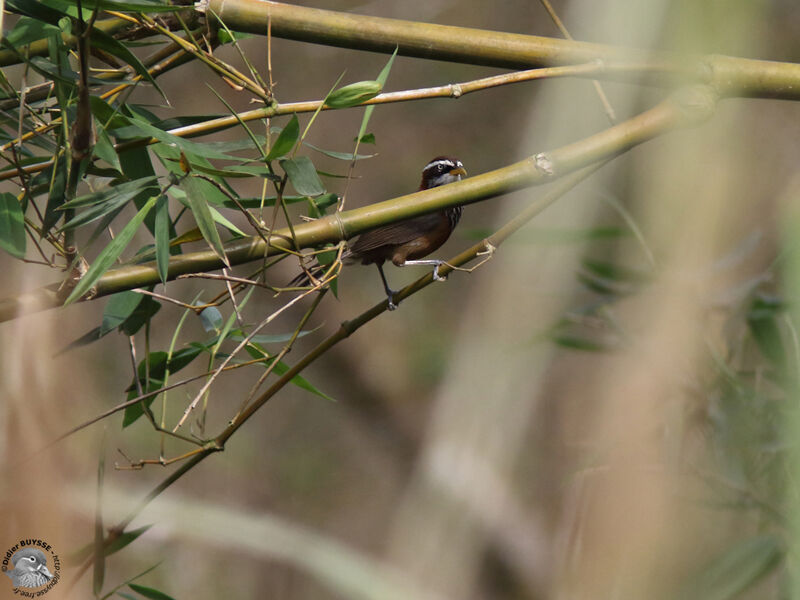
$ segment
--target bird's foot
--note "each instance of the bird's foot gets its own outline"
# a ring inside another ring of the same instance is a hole
[[[389,311],[393,311],[397,309],[398,305],[394,303],[394,297],[397,293],[396,291],[392,290],[387,287],[386,291],[387,295],[387,308]]]
[[[432,275],[434,281],[446,281],[447,279],[447,275],[441,276],[438,271],[441,263],[435,265],[433,270]]]

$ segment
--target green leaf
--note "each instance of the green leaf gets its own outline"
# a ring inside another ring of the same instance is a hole
[[[117,552],[127,546],[152,527],[152,525],[147,525],[140,528],[123,533],[115,540],[110,544],[104,548],[104,555],[108,556]],[[71,553],[66,556],[66,562],[71,566],[77,566],[92,554],[94,544],[90,543]]]
[[[8,192],[0,193],[0,247],[13,256],[19,258],[24,258],[26,249],[26,237],[24,221],[24,215],[20,204],[16,196]]]
[[[157,198],[150,198],[144,206],[118,234],[116,238],[104,249],[90,267],[86,274],[82,277],[65,302],[65,307],[86,294],[96,282],[114,263],[130,242],[147,215],[155,204]]]
[[[34,41],[45,38],[57,28],[50,24],[29,17],[23,16],[17,22],[7,36],[5,41],[12,47],[17,48],[29,44]]]
[[[167,369],[172,373],[177,373],[188,365],[207,348],[199,344],[181,350],[173,354],[171,359],[167,362],[168,354],[162,351],[151,352],[149,356],[149,379],[146,378],[146,371],[147,363],[146,359],[142,359],[137,368],[137,377],[144,393],[154,392],[162,387]],[[157,399],[158,393],[140,402],[127,407],[124,412],[122,427],[125,428],[137,421],[144,413],[142,402],[149,407]],[[138,394],[136,380],[127,388],[128,400],[135,398]]]
[[[300,194],[310,196],[317,196],[323,194],[325,190],[318,176],[312,161],[308,157],[303,156],[292,159],[287,159],[279,161],[281,166],[287,174],[296,191]]]
[[[778,537],[770,533],[750,538],[729,546],[724,552],[709,563],[696,575],[688,581],[679,597],[682,600],[726,600],[736,598],[744,591],[775,570],[784,556],[785,551]]]
[[[357,154],[354,156],[352,152],[341,152],[326,150],[318,147],[307,142],[303,144],[318,152],[335,159],[348,161],[368,159],[377,156],[377,154]]]
[[[151,84],[160,93],[162,97],[167,98],[144,64],[123,44],[112,36],[97,28],[92,28],[90,35],[91,46],[118,58],[132,67],[138,75]],[[104,10],[115,10],[109,6],[114,0],[104,0]]]
[[[290,120],[280,133],[267,154],[266,159],[268,161],[283,157],[293,149],[299,137],[299,122],[296,114],[293,114]]]
[[[377,81],[362,81],[356,83],[350,84],[331,92],[325,100],[325,104],[332,108],[343,108],[355,106],[364,102],[378,95],[382,88],[382,84]]]
[[[88,209],[80,213],[62,226],[58,231],[63,231],[85,225],[105,216],[120,212],[129,202],[150,195],[151,189],[146,179],[129,183],[137,185],[123,184],[106,191],[102,194],[102,201],[94,204]],[[60,208],[72,208],[71,204],[83,200],[79,198],[64,205]],[[119,189],[126,186],[126,189]]]
[[[188,200],[193,214],[202,235],[216,255],[227,265],[229,265],[223,246],[207,201],[197,181],[193,177],[189,176],[182,181],[182,186],[187,195]]]
[[[108,163],[116,170],[121,173],[122,169],[120,162],[112,141],[104,127],[97,124],[95,128],[97,134],[97,138],[93,150],[94,155]]]
[[[209,206],[209,209],[213,218],[215,222],[221,225],[233,233],[244,238],[246,235],[242,230],[237,227],[231,222],[223,215],[212,206]]]
[[[157,177],[153,176],[148,176],[112,186],[108,187],[89,194],[82,195],[62,205],[61,209],[72,208],[77,208],[99,204],[112,201],[121,194],[125,194],[130,199],[131,193],[135,194],[148,187],[157,181]]]
[[[103,10],[113,10],[121,12],[173,12],[182,8],[181,6],[172,6],[158,0],[141,0],[135,2],[124,0],[82,0],[82,7],[85,9],[93,9],[97,6]],[[69,6],[77,6],[76,0],[56,0],[56,2]]]
[[[105,335],[119,326],[131,316],[145,297],[144,295],[131,291],[117,293],[112,295],[105,307],[99,332],[100,336]]]
[[[62,214],[57,210],[65,201],[65,196],[67,181],[67,161],[66,154],[62,154],[56,160],[52,167],[46,171],[49,181],[49,189],[48,200],[43,221],[43,231],[48,232],[58,221]]]
[[[157,268],[161,282],[166,283],[168,278],[168,274],[170,251],[170,237],[169,233],[170,219],[168,198],[162,194],[158,199],[156,204],[155,225],[155,237],[156,259]]]
[[[356,139],[359,139],[360,143],[369,144],[376,144],[376,139],[374,134],[373,133],[369,133],[364,135]]]
[[[108,556],[117,552],[125,547],[134,541],[144,533],[150,529],[153,525],[146,525],[134,530],[128,531],[122,534],[105,548],[105,554]]]
[[[221,313],[217,307],[209,306],[200,312],[199,316],[203,327],[206,332],[217,331],[222,326],[223,318]]]
[[[558,345],[569,349],[582,351],[595,352],[601,352],[609,349],[604,344],[582,337],[566,334],[553,336],[553,341]]]
[[[747,316],[747,324],[756,343],[763,354],[777,369],[781,370],[785,369],[787,362],[787,356],[777,319],[785,309],[782,299],[761,294],[754,299]]]
[[[266,197],[262,200],[259,196],[252,198],[239,198],[238,201],[243,208],[253,208],[258,209],[262,207],[274,206],[276,201],[276,197]],[[307,196],[299,196],[293,195],[291,196],[283,196],[283,202],[288,205],[309,200]],[[231,200],[225,200],[222,205],[226,208],[235,209],[240,208]],[[321,197],[326,199],[327,195]]]
[[[226,44],[231,42],[245,39],[249,39],[253,37],[253,35],[245,33],[237,32],[232,32],[226,28],[220,30],[217,34],[220,44]]]
[[[374,109],[374,105],[371,105],[366,108],[358,134],[358,141],[365,143],[375,143],[373,135],[371,141],[364,141],[364,139],[368,123]],[[396,47],[392,55],[378,76],[377,81],[382,87],[385,86],[390,71],[398,51],[398,47]]]
[[[132,583],[128,584],[130,588],[146,598],[153,600],[174,600],[174,598],[156,589]]]
[[[137,115],[125,118],[130,126],[112,131],[114,135],[122,138],[151,137],[162,143],[180,150],[187,154],[208,159],[233,160],[239,160],[239,158],[217,150],[205,144],[196,143],[169,133],[145,121],[144,116]]]
[[[142,296],[142,300],[126,320],[119,326],[121,331],[129,337],[135,335],[161,308],[161,303],[150,296],[140,294],[136,294]]]
[[[271,357],[268,352],[262,348],[256,343],[251,343],[246,346],[246,350],[251,357],[255,359],[263,359],[262,365],[266,368],[270,366],[274,361],[276,357]],[[297,375],[291,379],[291,383],[302,389],[306,390],[327,400],[335,402],[334,399],[318,389],[300,375]],[[285,363],[281,361],[272,370],[278,375],[283,375],[291,368]]]

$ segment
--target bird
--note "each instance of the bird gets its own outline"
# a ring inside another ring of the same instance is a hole
[[[15,568],[4,573],[12,579],[12,585],[16,588],[32,588],[39,587],[46,584],[53,576],[46,566],[46,556],[43,551],[36,548],[23,548],[17,552],[12,556],[11,560]]]
[[[445,261],[437,259],[423,259],[443,245],[450,236],[461,218],[463,206],[457,206],[378,227],[362,234],[342,253],[342,262],[347,263],[375,264],[378,268],[387,298],[389,310],[395,310],[394,296],[397,292],[389,287],[382,265],[388,260],[398,267],[414,265],[434,265],[433,280],[441,281],[446,279],[438,274],[438,269]],[[437,156],[428,162],[423,169],[418,192],[461,180],[467,173],[461,161],[447,156]],[[302,285],[310,280],[304,272],[289,284]],[[324,268],[319,264],[308,269],[312,275],[320,274]]]

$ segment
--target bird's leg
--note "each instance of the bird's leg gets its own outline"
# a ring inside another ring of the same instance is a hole
[[[393,297],[396,292],[392,290],[389,286],[386,278],[384,273],[382,263],[375,263],[378,269],[382,280],[387,297],[388,303],[388,310],[392,311],[396,309],[397,305],[393,301]]]
[[[402,263],[398,265],[402,267],[407,266],[429,265],[434,266],[433,273],[433,281],[445,281],[447,277],[439,275],[438,269],[442,264],[446,264],[446,261],[438,259],[424,259],[422,260],[406,260]]]

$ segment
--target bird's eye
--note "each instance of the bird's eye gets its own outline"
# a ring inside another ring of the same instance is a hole
[[[32,556],[28,557],[26,557],[29,561],[34,562],[36,561],[36,558]]]
[[[444,166],[440,164],[437,167],[438,172],[442,172],[444,170]]]

